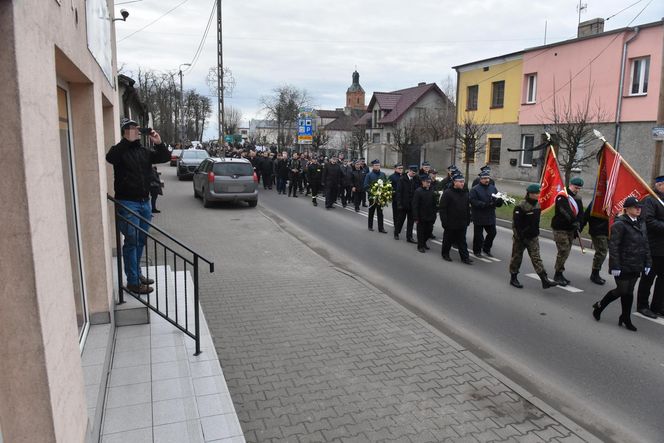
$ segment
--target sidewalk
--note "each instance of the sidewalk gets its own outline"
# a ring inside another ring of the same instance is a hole
[[[202,305],[246,441],[334,441],[473,442],[502,441],[525,442],[577,442],[598,440],[502,376],[471,353],[360,278],[340,270],[258,211],[238,208],[219,208],[206,217],[192,217],[168,211],[159,218],[163,227],[177,233],[185,221],[193,244],[216,255],[217,272],[202,278]],[[218,233],[214,238],[199,233],[209,231],[212,217]]]

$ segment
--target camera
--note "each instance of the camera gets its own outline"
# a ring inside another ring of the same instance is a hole
[[[129,12],[127,10],[123,9],[121,9],[120,13],[123,18],[123,21],[127,21],[126,20],[129,15]]]
[[[149,135],[152,133],[153,129],[148,127],[143,127],[139,128],[139,133],[142,135]]]

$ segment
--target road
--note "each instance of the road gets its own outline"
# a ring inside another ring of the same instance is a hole
[[[602,288],[588,281],[592,254],[582,255],[576,248],[568,261],[566,275],[573,287],[543,290],[538,279],[526,275],[534,273],[528,257],[524,257],[520,278],[525,287],[522,291],[509,286],[508,262],[511,249],[511,232],[499,227],[493,251],[497,261],[476,259],[472,267],[460,263],[456,251],[452,253],[453,263],[444,262],[440,256],[440,244],[432,244],[432,249],[425,254],[418,253],[414,244],[392,239],[391,208],[385,210],[388,235],[367,231],[366,207],[359,213],[339,207],[327,211],[322,204],[313,208],[310,197],[291,198],[261,189],[258,208],[337,266],[361,276],[465,346],[512,379],[606,441],[644,441],[661,442],[664,428],[661,412],[664,408],[664,320],[654,321],[635,316],[633,320],[639,332],[633,333],[617,326],[620,306],[617,302],[606,309],[599,324],[592,319],[590,306],[614,286],[610,281]],[[163,168],[167,182],[166,209],[186,208],[194,215],[201,207],[192,212],[191,182],[175,182],[173,168]],[[552,241],[541,239],[542,257],[551,275],[556,248]],[[439,240],[443,236],[439,224],[434,231]]]

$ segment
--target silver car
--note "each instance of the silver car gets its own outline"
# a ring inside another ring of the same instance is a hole
[[[213,202],[226,201],[236,202],[241,201],[246,201],[250,207],[256,207],[258,202],[257,177],[250,162],[246,159],[224,158],[206,158],[193,173],[193,183],[194,197],[202,198],[204,207],[210,207]]]

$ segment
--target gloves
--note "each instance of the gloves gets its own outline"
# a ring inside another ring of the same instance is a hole
[[[650,267],[645,267],[644,270],[644,274],[647,275],[648,275],[651,269]]]
[[[613,269],[615,270],[610,270],[610,274],[615,277],[618,277],[620,275],[621,271],[619,270]]]

